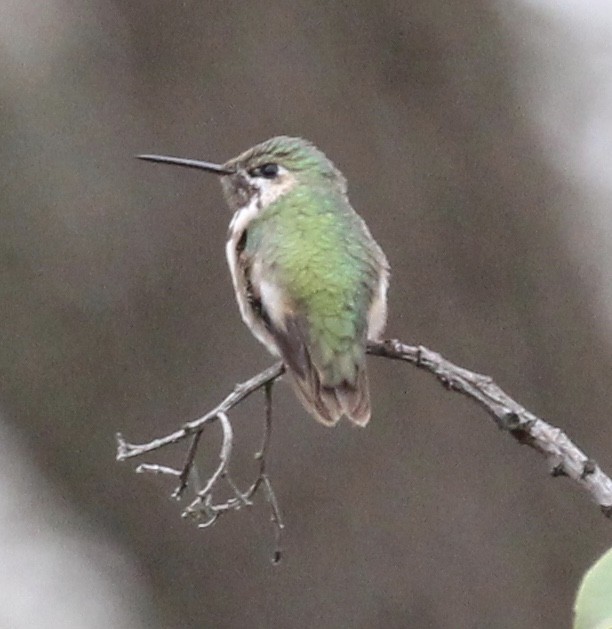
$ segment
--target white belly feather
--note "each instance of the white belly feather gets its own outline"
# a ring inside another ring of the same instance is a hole
[[[389,274],[386,258],[380,267],[378,285],[368,311],[368,324],[367,339],[373,341],[380,340],[382,334],[386,325],[387,317],[387,291],[389,283]]]
[[[235,213],[230,224],[230,237],[226,246],[226,255],[241,316],[244,322],[260,342],[275,356],[281,356],[275,341],[263,321],[256,313],[248,300],[246,278],[238,260],[237,246],[249,224],[257,215],[260,210],[261,200],[255,195],[248,204]],[[262,305],[270,318],[273,326],[283,328],[286,309],[281,289],[269,281],[262,272],[262,260],[251,260],[251,270],[250,281],[261,300]],[[379,340],[384,329],[387,317],[387,301],[386,296],[389,280],[388,264],[381,251],[378,285],[368,309],[367,322],[368,326],[367,335],[368,340]]]
[[[249,204],[236,212],[230,224],[230,237],[226,245],[226,255],[231,274],[236,297],[242,319],[253,334],[273,355],[279,356],[280,354],[273,338],[266,328],[263,321],[257,316],[247,298],[247,292],[246,279],[238,261],[237,246],[249,224],[255,217],[259,210],[258,198],[254,197]]]

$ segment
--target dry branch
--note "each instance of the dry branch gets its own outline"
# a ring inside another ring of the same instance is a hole
[[[266,462],[272,423],[272,385],[285,371],[283,363],[279,362],[240,384],[216,407],[200,418],[187,423],[180,429],[168,435],[143,444],[130,444],[118,434],[117,460],[130,459],[191,438],[191,442],[181,470],[155,464],[141,464],[136,471],[165,474],[178,478],[179,483],[172,495],[178,500],[186,489],[195,470],[195,458],[200,438],[206,425],[218,421],[223,429],[223,439],[218,466],[202,488],[196,488],[195,497],[182,514],[195,517],[201,527],[211,526],[223,513],[250,505],[259,488],[263,488],[270,507],[276,538],[275,563],[280,560],[280,538],[283,526],[278,503],[266,470]],[[424,347],[407,345],[395,339],[369,343],[367,351],[371,355],[408,362],[434,375],[446,389],[460,393],[479,404],[492,418],[500,429],[510,433],[519,443],[527,445],[544,456],[553,476],[568,476],[589,493],[606,517],[612,518],[612,481],[597,464],[575,445],[564,432],[531,413],[506,394],[491,378],[454,365],[439,354]],[[263,388],[265,393],[265,419],[261,449],[256,455],[259,462],[258,476],[244,493],[240,491],[229,474],[233,432],[228,413],[252,393]],[[223,479],[233,494],[226,501],[214,503],[213,495]]]
[[[518,442],[529,446],[544,456],[548,463],[552,476],[568,476],[586,490],[608,518],[612,518],[612,481],[593,460],[574,444],[564,432],[531,413],[505,393],[491,378],[460,367],[445,359],[441,355],[422,346],[409,346],[394,339],[370,344],[367,352],[376,356],[406,361],[432,374],[449,390],[463,394],[483,407],[493,419],[499,428],[510,433]]]

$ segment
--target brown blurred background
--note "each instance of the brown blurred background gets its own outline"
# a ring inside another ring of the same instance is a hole
[[[141,442],[165,433],[212,407],[232,386],[272,362],[240,322],[223,255],[229,217],[217,182],[206,175],[136,162],[133,154],[151,151],[221,161],[274,134],[299,134],[318,144],[347,175],[352,202],[368,223],[393,265],[388,334],[436,349],[457,363],[491,375],[526,407],[563,428],[610,473],[612,355],[610,349],[608,183],[593,173],[576,149],[594,112],[601,76],[612,81],[610,45],[595,37],[604,21],[590,12],[586,22],[553,12],[546,4],[427,0],[373,3],[97,0],[5,0],[0,8],[1,132],[0,364],[2,435],[0,473],[0,590],[2,627],[387,627],[566,628],[579,575],[612,541],[612,527],[570,482],[548,478],[542,459],[495,429],[484,413],[409,366],[371,360],[374,418],[367,430],[325,429],[308,418],[285,385],[276,388],[276,417],[270,467],[286,522],[285,559],[278,568],[271,565],[272,534],[265,505],[229,516],[204,533],[181,520],[164,478],[134,476],[132,464],[115,464],[115,431]],[[249,481],[261,422],[261,399],[255,398],[236,414],[235,477]],[[206,432],[208,463],[215,463],[218,434]],[[176,450],[147,460],[177,463],[183,454]],[[601,62],[596,73],[590,71],[590,52]]]

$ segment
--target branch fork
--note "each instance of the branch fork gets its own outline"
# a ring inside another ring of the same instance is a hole
[[[177,431],[143,444],[131,444],[117,433],[117,460],[121,461],[142,456],[170,445],[191,439],[182,467],[177,469],[156,464],[143,463],[136,468],[136,472],[162,474],[178,478],[178,483],[171,497],[181,499],[189,485],[193,486],[196,495],[183,511],[183,517],[194,518],[200,528],[210,527],[225,513],[252,505],[256,494],[262,489],[270,508],[270,516],[275,532],[275,549],[272,562],[277,563],[281,560],[281,537],[284,527],[278,503],[266,467],[272,424],[272,385],[285,371],[284,363],[278,362],[235,387],[232,392],[217,406],[201,417],[187,423]],[[422,346],[407,345],[398,340],[385,340],[368,343],[367,352],[371,355],[410,363],[434,376],[447,390],[464,395],[483,408],[501,430],[509,433],[518,443],[529,446],[545,458],[552,476],[565,476],[571,479],[589,494],[606,517],[612,519],[612,481],[591,458],[575,445],[565,433],[527,410],[509,396],[489,377],[455,365],[437,353]],[[265,399],[264,424],[260,449],[254,456],[259,463],[258,474],[246,491],[241,492],[229,474],[233,440],[233,430],[229,415],[230,411],[259,389],[264,389]],[[199,486],[195,461],[199,443],[206,424],[219,423],[223,433],[218,465],[202,487]],[[215,502],[214,493],[223,483],[228,487],[232,495],[223,502]]]

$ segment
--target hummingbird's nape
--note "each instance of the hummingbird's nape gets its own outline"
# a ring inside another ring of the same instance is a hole
[[[173,157],[167,156],[147,154],[136,155],[137,159],[165,164],[176,165],[190,168],[203,170],[220,175],[230,175],[235,173],[235,170],[230,169],[218,164],[191,159]]]

